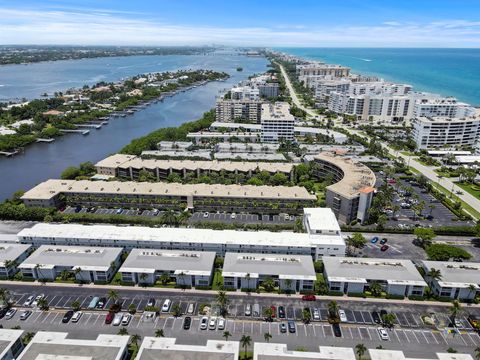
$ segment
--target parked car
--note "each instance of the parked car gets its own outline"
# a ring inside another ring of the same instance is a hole
[[[219,318],[218,320],[217,329],[220,330],[224,330],[225,328],[225,319],[223,318]]]
[[[214,330],[216,329],[217,321],[216,317],[211,317],[209,323],[209,325],[208,326],[210,330]]]
[[[76,311],[72,317],[71,322],[73,323],[77,323],[79,321],[83,314],[81,311],[77,311],[77,313]]]
[[[282,319],[285,318],[285,310],[284,306],[279,306],[278,309],[278,317]]]
[[[194,303],[190,303],[188,306],[187,310],[187,314],[193,314],[194,312],[195,307]]]
[[[156,301],[155,298],[150,298],[148,301],[146,306],[149,307],[154,307],[156,305]]]
[[[370,242],[373,244],[377,243],[379,240],[379,238],[377,237],[373,237]]]
[[[287,327],[285,323],[283,322],[279,324],[279,328],[281,333],[286,333],[287,331]]]
[[[382,322],[381,319],[380,314],[379,316],[378,312],[375,311],[371,313],[373,321],[377,324],[380,324]]]
[[[94,309],[96,307],[99,300],[99,297],[96,297],[92,298],[92,299],[87,307],[87,309]]]
[[[387,238],[383,238],[380,240],[380,244],[382,244],[382,245],[387,243],[388,239]]]
[[[332,324],[332,326],[333,332],[335,337],[342,337],[342,334],[340,326],[338,323],[336,323]]]
[[[116,315],[112,312],[108,312],[106,317],[105,320],[105,324],[111,324],[115,316]]]
[[[388,250],[389,248],[389,246],[385,244],[386,245],[381,245],[383,246],[379,249],[383,252],[384,252]]]
[[[170,308],[171,304],[171,300],[170,299],[166,299],[163,304],[161,310],[163,312],[168,312]]]
[[[347,319],[345,311],[340,309],[339,311],[338,309],[338,314],[341,322],[347,322]]]
[[[12,319],[15,314],[16,314],[17,310],[14,308],[10,308],[12,309],[9,309],[5,315],[5,319]]]
[[[62,323],[68,323],[70,321],[74,314],[74,311],[72,310],[68,310],[64,315],[62,319]]]
[[[32,307],[36,307],[37,306],[39,301],[46,296],[43,294],[41,294],[36,296],[34,301],[32,303]]]
[[[183,325],[183,329],[185,330],[189,330],[191,325],[192,320],[191,317],[187,316],[188,317],[185,317]]]
[[[125,314],[124,314],[121,321],[121,325],[124,326],[128,326],[132,318],[132,315],[128,313],[127,313]]]
[[[284,216],[284,220],[287,221],[291,218],[290,217],[289,214],[285,214]]]
[[[232,213],[230,217],[231,219],[235,219],[236,218],[236,214],[234,213]]]
[[[320,319],[320,312],[318,308],[314,308],[313,311],[313,318],[315,321],[319,321]]]
[[[105,297],[101,297],[101,299],[100,297],[96,306],[97,309],[103,309],[105,307],[107,300]]]
[[[123,315],[124,314],[118,313],[114,315],[114,318],[112,324],[114,326],[118,326],[120,325],[122,320]]]
[[[245,316],[251,316],[251,306],[250,304],[246,304],[245,309],[245,313],[244,311]]]
[[[315,295],[303,295],[302,298],[303,301],[315,301],[316,299]]]
[[[290,333],[295,333],[296,331],[296,326],[294,321],[290,320],[288,322],[288,329]]]
[[[379,328],[378,331],[379,335],[381,339],[386,341],[389,340],[389,336],[387,332],[384,328]]]
[[[208,326],[208,317],[205,316],[201,318],[200,325],[200,329],[202,330],[206,330]]]
[[[25,310],[27,311],[23,311],[20,316],[20,320],[24,320],[28,319],[28,318],[32,313],[32,311],[30,310]]]
[[[480,330],[480,320],[474,315],[469,315],[467,318],[467,319],[472,327],[473,328],[477,330]]]
[[[277,310],[276,312],[276,307],[272,305],[271,307],[272,313],[272,318],[275,318],[276,316]]]
[[[257,303],[253,305],[253,316],[255,317],[259,317],[260,315],[260,308],[259,303],[258,305]]]
[[[120,208],[116,210],[116,214],[121,214],[123,210],[124,209]]]
[[[35,295],[32,295],[28,297],[23,304],[26,308],[27,307],[31,306],[35,298]]]

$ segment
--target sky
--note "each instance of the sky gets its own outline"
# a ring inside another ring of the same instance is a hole
[[[480,47],[480,0],[472,0],[270,0],[103,0],[0,0],[0,44],[143,45],[209,45],[214,44],[240,46],[292,47]]]

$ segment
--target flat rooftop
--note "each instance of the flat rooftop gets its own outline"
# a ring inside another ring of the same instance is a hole
[[[370,356],[370,360],[432,360],[431,358],[427,359],[414,358],[406,357],[402,351],[396,350],[387,350],[373,349],[369,349],[368,352]],[[442,360],[473,360],[470,354],[448,353],[437,353],[437,359]]]
[[[457,262],[427,261],[422,261],[425,268],[429,271],[433,268],[440,271],[441,275],[441,279],[437,282],[443,287],[456,287],[465,288],[473,284],[477,290],[480,289],[480,263],[470,262]]]
[[[288,350],[286,344],[270,343],[256,343],[254,345],[254,355],[253,360],[299,360],[306,359],[329,360],[355,360],[356,358],[352,348],[325,346],[319,346],[319,352],[294,351]]]
[[[310,228],[313,231],[322,231],[331,232],[333,231],[339,233],[341,232],[340,226],[332,209],[328,208],[304,208],[304,216],[307,220]]]
[[[215,252],[181,251],[169,250],[141,249],[132,249],[127,258],[119,270],[121,272],[153,273],[158,270],[161,271],[174,271],[175,274],[183,273],[185,275],[210,276],[212,271],[216,254]]]
[[[281,120],[290,121],[294,121],[294,116],[290,112],[290,105],[285,102],[276,102],[275,104],[267,103],[262,104],[261,115],[262,120],[272,120],[283,121]]]
[[[91,359],[114,360],[121,360],[129,341],[129,336],[111,335],[100,334],[95,340],[71,339],[67,338],[68,334],[60,332],[48,332],[39,331],[35,335],[25,349],[16,360],[27,360],[68,359],[77,359],[82,360]]]
[[[199,345],[188,345],[176,344],[176,338],[145,337],[139,349],[136,360],[159,360],[157,359],[168,360],[237,360],[239,356],[239,341],[230,341],[208,340],[205,346]]]
[[[412,261],[406,260],[371,258],[341,257],[322,257],[325,271],[329,281],[342,282],[350,282],[365,283],[370,280],[384,281],[392,285],[403,285],[428,286],[416,268]]]
[[[5,355],[16,341],[21,338],[24,332],[23,330],[9,329],[5,329],[1,328],[0,331],[0,359],[3,359]]]
[[[336,155],[329,152],[323,152],[313,157],[316,159],[329,163],[342,171],[344,175],[342,179],[336,183],[329,186],[326,188],[328,189],[342,195],[347,198],[351,198],[359,195],[360,190],[367,188],[374,188],[376,181],[375,175],[371,169],[359,162],[355,162],[349,157]]]
[[[328,235],[311,237],[305,233],[254,231],[249,232],[230,230],[219,230],[184,228],[156,228],[133,226],[126,227],[110,225],[53,224],[45,223],[35,224],[32,228],[26,228],[20,231],[17,236],[19,241],[29,242],[30,238],[59,239],[80,239],[85,240],[92,239],[105,240],[134,241],[150,243],[161,242],[192,243],[217,244],[230,244],[276,246],[286,246],[311,248],[318,244],[337,245],[344,245],[343,237]]]
[[[284,186],[264,186],[242,185],[225,185],[165,183],[160,182],[154,183],[129,181],[125,182],[117,181],[107,181],[71,180],[51,179],[41,183],[28,191],[22,197],[22,199],[48,200],[61,193],[108,194],[120,194],[140,196],[179,196],[212,197],[244,198],[283,199],[315,201],[317,196],[309,194],[307,190],[303,187],[295,186],[290,187]]]
[[[277,276],[281,279],[291,279],[316,280],[316,274],[314,269],[312,257],[307,255],[266,254],[256,253],[241,253],[227,252],[225,255],[222,275],[225,276],[243,277],[249,274],[251,278],[257,278],[261,275],[273,275]]]
[[[200,151],[202,150],[194,151],[177,151],[155,150],[150,150],[146,151],[142,151],[141,157],[152,158],[156,157],[161,158],[175,158],[179,157],[186,158],[200,158],[210,160],[211,156],[210,151]]]
[[[111,262],[116,260],[120,255],[123,249],[116,247],[98,247],[76,246],[42,245],[23,262],[19,266],[19,268],[29,268],[34,267],[39,264],[45,269],[53,268],[57,266],[70,266],[79,267],[83,270],[98,271],[104,271],[110,268]]]
[[[5,265],[5,261],[13,261],[17,259],[27,251],[31,246],[29,245],[24,244],[8,243],[0,243],[0,266],[4,266]]]
[[[232,159],[239,159],[249,161],[277,161],[281,162],[286,161],[286,157],[280,153],[265,153],[233,152],[218,152],[214,154],[214,158],[219,160]]]
[[[456,163],[457,162],[463,164],[469,164],[480,163],[480,156],[478,155],[467,155],[465,156],[455,156]]]
[[[198,170],[207,171],[207,170],[220,172],[221,170],[232,172],[236,171],[245,172],[260,170],[261,171],[289,173],[293,170],[295,164],[291,163],[248,162],[234,161],[224,161],[212,160],[208,161],[182,160],[143,159],[140,157],[133,157],[129,155],[116,154],[106,158],[95,164],[96,168],[119,168],[152,169],[150,170],[161,169],[185,170],[194,171]]]

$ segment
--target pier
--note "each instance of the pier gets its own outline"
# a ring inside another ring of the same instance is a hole
[[[75,133],[83,135],[88,135],[90,131],[91,130],[75,130],[64,129],[60,130],[60,132],[65,133]]]
[[[53,138],[39,138],[35,141],[38,143],[44,142],[45,143],[50,143],[56,140]]]
[[[0,155],[3,155],[7,157],[11,157],[19,153],[20,152],[16,150],[12,152],[0,151]]]
[[[102,126],[102,124],[76,124],[77,127],[82,128],[91,128],[100,129]]]

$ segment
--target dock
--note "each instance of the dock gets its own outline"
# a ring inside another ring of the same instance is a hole
[[[63,130],[59,130],[63,133],[75,133],[83,135],[88,135],[90,131],[91,130],[77,130],[61,129]]]
[[[50,143],[56,140],[53,138],[38,138],[36,141],[36,142],[41,143],[41,142],[46,143]]]
[[[91,128],[100,129],[102,126],[102,124],[76,124],[77,127],[82,128]]]
[[[12,152],[0,151],[0,155],[3,155],[7,157],[11,157],[19,153],[20,152],[16,150]]]

